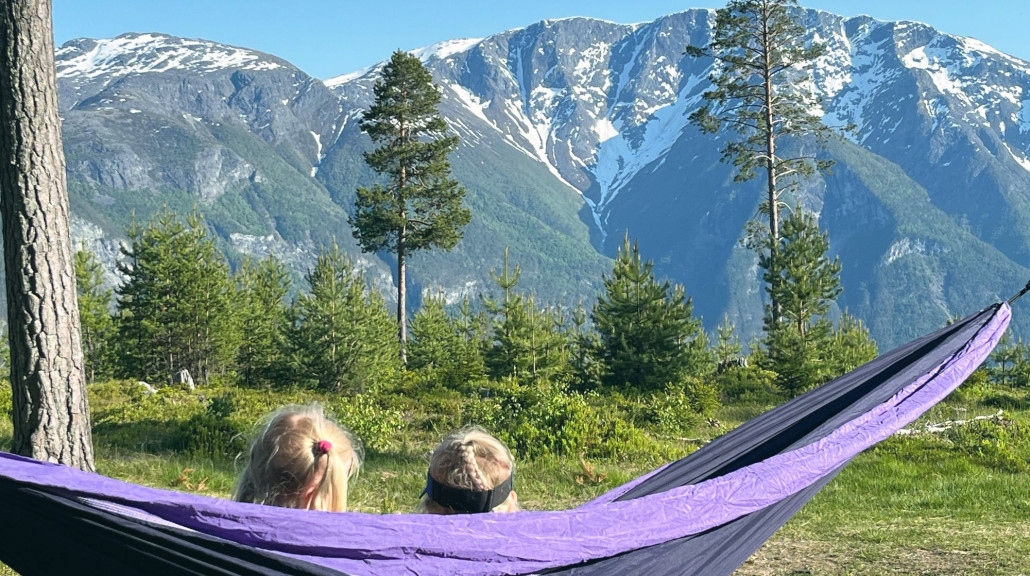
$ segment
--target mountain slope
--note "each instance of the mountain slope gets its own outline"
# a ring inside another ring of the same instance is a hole
[[[1023,101],[1028,86],[1028,65],[973,40],[944,35],[922,24],[881,22],[864,17],[846,19],[819,11],[804,13],[810,36],[826,40],[829,51],[816,65],[813,87],[825,97],[824,116],[829,125],[857,124],[860,130],[850,143],[835,143],[825,153],[839,164],[834,173],[807,183],[795,199],[818,213],[833,208],[822,220],[845,266],[843,306],[866,317],[880,343],[889,347],[948,318],[977,308],[1023,284],[1027,262],[1026,193],[1030,180]],[[684,283],[711,327],[726,313],[748,334],[759,330],[762,306],[754,256],[738,248],[744,224],[756,214],[760,191],[757,183],[734,184],[731,171],[717,160],[726,135],[704,136],[687,122],[709,84],[712,61],[684,56],[683,46],[708,44],[714,11],[692,10],[634,26],[580,18],[547,21],[424,56],[442,88],[453,128],[469,141],[501,141],[546,166],[555,178],[580,192],[586,203],[580,218],[592,225],[593,244],[610,257],[625,233],[640,241],[644,254],[656,260],[658,272]],[[333,88],[345,102],[360,100],[354,88],[374,76],[375,70],[336,82]],[[930,261],[909,265],[896,251],[931,252]],[[897,294],[933,294],[929,302],[910,300],[908,311]],[[871,216],[870,223],[839,215],[855,212]],[[808,142],[794,142],[795,149],[817,152]]]
[[[707,88],[713,61],[685,56],[684,46],[708,44],[714,11],[692,10],[632,26],[584,18],[550,20],[484,38],[449,41],[417,51],[442,89],[441,111],[462,142],[452,157],[453,173],[466,185],[473,220],[455,252],[418,254],[411,264],[416,293],[440,290],[451,300],[490,289],[505,246],[524,270],[522,285],[545,300],[569,302],[594,297],[624,235],[636,240],[659,274],[683,283],[710,328],[727,315],[748,335],[760,328],[762,298],[755,256],[738,245],[747,221],[755,217],[761,193],[758,182],[735,184],[729,167],[718,162],[726,134],[703,135],[687,121]],[[856,124],[859,132],[820,151],[805,141],[786,145],[837,161],[833,173],[811,180],[792,199],[817,213],[844,265],[842,305],[866,320],[883,349],[933,328],[951,316],[971,312],[1023,285],[1030,268],[1030,65],[971,39],[945,35],[925,25],[804,11],[809,36],[827,42],[828,50],[813,72],[814,87],[825,99],[822,112],[828,125]],[[164,204],[187,211],[195,204],[234,253],[276,252],[303,270],[317,247],[335,238],[370,268],[377,284],[389,294],[391,259],[358,255],[346,221],[356,186],[375,181],[361,159],[370,144],[358,127],[379,67],[319,82],[274,56],[197,40],[130,34],[112,40],[73,40],[57,52],[72,205],[80,235],[108,254],[133,209],[139,218]],[[1017,328],[1030,328],[1017,314]]]

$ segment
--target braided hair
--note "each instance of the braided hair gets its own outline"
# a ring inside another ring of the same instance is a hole
[[[431,457],[428,472],[434,482],[454,488],[483,491],[493,489],[511,478],[515,470],[514,459],[509,449],[495,437],[479,427],[467,427],[448,435],[434,450]],[[427,497],[420,504],[421,511],[437,514],[451,514],[457,512]],[[491,512],[513,512],[519,510],[516,495],[513,490],[505,500],[493,508]]]

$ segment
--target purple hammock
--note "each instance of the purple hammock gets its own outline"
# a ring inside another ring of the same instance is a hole
[[[907,425],[957,387],[988,356],[1009,323],[1010,307],[1004,302],[898,348],[841,377],[749,421],[693,453],[579,507],[566,511],[446,516],[311,512],[239,503],[190,494],[144,487],[54,464],[0,453],[0,560],[25,576],[77,572],[105,574],[292,574],[353,575],[648,574],[729,575],[856,455]]]

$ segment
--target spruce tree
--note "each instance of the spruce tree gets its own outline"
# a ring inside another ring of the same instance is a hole
[[[409,349],[408,369],[420,371],[438,385],[453,389],[461,389],[485,379],[485,370],[477,336],[467,335],[462,316],[454,318],[446,314],[444,297],[436,296],[425,299],[412,321]],[[468,314],[468,309],[463,307],[463,314]]]
[[[706,370],[709,363],[700,320],[693,317],[691,300],[686,297],[682,286],[672,286],[667,282],[660,283],[654,278],[652,261],[642,261],[637,244],[630,245],[628,236],[618,253],[611,275],[603,277],[604,291],[593,308],[591,316],[600,338],[599,358],[604,366],[604,383],[613,387],[634,389],[640,391],[658,391],[670,385],[681,385],[688,375]]]
[[[713,359],[717,368],[721,370],[737,364],[740,359],[742,348],[740,344],[739,339],[735,332],[735,327],[730,321],[728,315],[724,315],[723,321],[717,328],[717,335],[716,344],[712,348]]]
[[[117,324],[121,370],[124,377],[169,380],[180,370],[187,369],[196,380],[206,383],[210,376],[231,369],[240,334],[233,317],[231,304],[235,291],[229,275],[228,265],[218,252],[199,215],[193,214],[184,222],[172,211],[164,209],[153,217],[144,227],[134,221],[127,230],[130,246],[122,249],[125,259],[118,269],[129,278],[118,290],[118,319]]]
[[[286,383],[289,358],[289,342],[288,337],[290,326],[286,297],[291,287],[289,272],[281,262],[272,255],[257,263],[246,260],[237,275],[237,290],[238,296],[236,308],[242,334],[237,359],[238,370],[243,384],[249,386],[264,386]]]
[[[778,312],[771,303],[766,309],[765,327],[767,334],[782,324],[788,324],[803,339],[815,320],[825,315],[841,292],[840,279],[841,265],[838,258],[830,260],[827,254],[829,250],[828,234],[820,231],[813,215],[804,211],[799,204],[784,223],[782,236],[776,241],[769,240],[769,247],[759,256],[759,265],[763,271],[763,277],[769,289],[772,302],[779,306]]]
[[[411,339],[408,350],[409,359],[407,367],[416,370],[420,369],[439,370],[449,363],[461,345],[461,338],[445,310],[443,298],[431,296],[424,299],[422,305],[411,322]]]
[[[829,244],[827,234],[820,231],[813,216],[799,207],[784,221],[782,236],[774,246],[769,246],[759,257],[764,277],[779,307],[778,314],[772,304],[766,305],[765,324],[765,368],[777,373],[777,385],[788,394],[797,394],[843,373],[874,357],[876,349],[863,326],[849,315],[843,315],[839,329],[835,330],[827,315],[841,290],[839,277],[841,266],[837,258],[828,258]]]
[[[299,377],[322,389],[332,391],[348,390],[362,392],[377,383],[391,378],[396,370],[397,342],[391,335],[392,325],[383,300],[378,293],[367,289],[364,279],[335,244],[320,253],[314,266],[306,276],[310,292],[300,294],[291,312],[293,327],[292,338]]]
[[[600,345],[600,339],[592,324],[588,324],[589,314],[580,301],[572,312],[568,338],[571,343],[570,358],[570,365],[572,373],[572,385],[574,389],[582,391],[596,388],[602,381],[602,366],[597,360],[598,352]]]
[[[85,250],[79,250],[75,255],[75,271],[84,364],[87,383],[93,383],[98,377],[102,378],[111,377],[110,362],[110,346],[113,335],[114,325],[111,314],[112,290],[104,285],[102,266],[92,253]]]
[[[876,342],[870,337],[869,331],[858,318],[845,311],[841,316],[829,347],[829,353],[830,377],[834,378],[851,371],[876,357],[878,353]]]
[[[484,298],[483,302],[488,312],[493,316],[492,337],[485,352],[486,365],[490,375],[495,378],[512,377],[532,382],[549,381],[564,381],[569,374],[569,347],[561,330],[557,310],[551,307],[538,307],[535,297],[515,291],[522,269],[517,265],[513,268],[509,267],[508,251],[506,247],[504,254],[503,267],[500,275],[491,270],[491,275],[503,294],[502,299]]]
[[[406,267],[408,255],[416,251],[433,248],[452,249],[462,237],[462,229],[470,220],[470,212],[461,206],[466,191],[451,175],[447,156],[458,144],[457,136],[447,134],[447,125],[437,111],[441,96],[430,74],[418,58],[398,50],[392,56],[374,87],[374,102],[362,120],[361,127],[378,147],[364,155],[366,163],[376,172],[385,177],[386,182],[357,189],[354,213],[350,220],[354,235],[364,252],[388,251],[397,255],[397,318],[401,360],[405,362],[406,326]]]
[[[1021,357],[1022,339],[1012,342],[1010,333],[1006,332],[990,355],[990,364],[987,373],[994,382],[1003,386],[1011,386],[1015,370],[1022,359]]]

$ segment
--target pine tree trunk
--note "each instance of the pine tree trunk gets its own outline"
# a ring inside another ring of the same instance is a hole
[[[12,452],[42,460],[55,461],[90,471],[94,468],[88,405],[85,387],[74,269],[74,258],[69,231],[69,214],[56,85],[50,0],[5,0],[0,6],[0,210],[2,217],[11,364],[14,433]]]
[[[775,252],[778,248],[779,232],[779,219],[777,189],[777,176],[775,155],[776,151],[775,144],[772,74],[772,64],[770,60],[772,48],[771,33],[769,26],[771,8],[766,2],[763,6],[762,25],[762,46],[764,54],[764,108],[766,135],[767,188],[769,209],[770,250]],[[780,306],[774,295],[774,291],[770,289],[770,303],[774,318],[777,323],[781,315]]]
[[[402,224],[398,233],[397,244],[398,272],[398,301],[397,305],[399,352],[402,366],[406,366],[406,271],[405,267],[406,229],[406,224]],[[406,168],[402,165],[398,193],[403,199],[399,202],[401,222],[406,222],[406,207],[403,197],[407,177]],[[406,135],[402,119],[402,138]]]
[[[398,302],[397,307],[399,338],[400,358],[402,365],[406,365],[406,279],[404,230],[403,226],[399,237],[397,250],[398,260]]]

